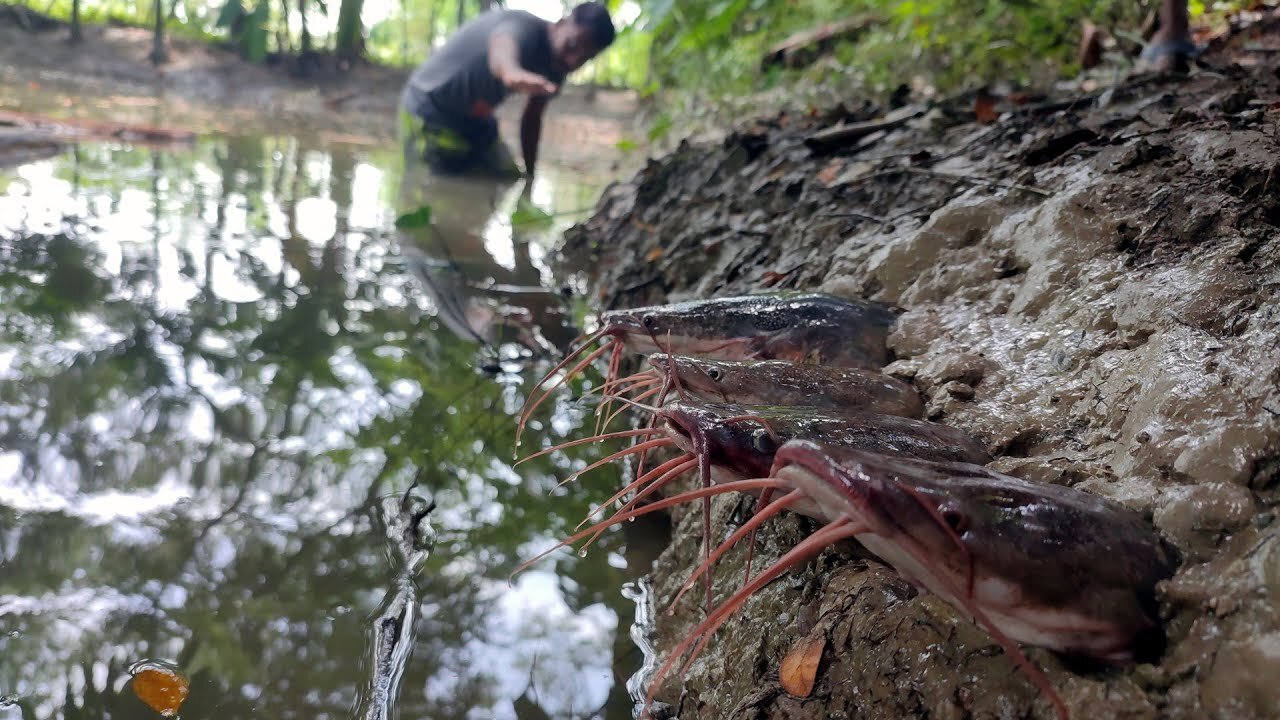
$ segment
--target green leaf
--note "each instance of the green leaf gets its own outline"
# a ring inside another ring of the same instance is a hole
[[[650,141],[655,141],[664,136],[670,130],[674,123],[671,117],[664,114],[655,119],[647,134]]]
[[[625,137],[615,143],[615,148],[621,152],[627,153],[635,151],[639,148],[639,143],[633,139]]]
[[[395,226],[399,229],[410,229],[430,226],[432,217],[432,210],[430,206],[423,206],[418,209],[402,215],[395,220]]]
[[[550,227],[553,222],[553,216],[549,213],[522,197],[510,217],[510,221],[513,227],[534,227],[543,228]]]

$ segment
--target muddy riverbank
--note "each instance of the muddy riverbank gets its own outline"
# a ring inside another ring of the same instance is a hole
[[[1110,668],[1029,649],[1077,718],[1280,718],[1280,523],[1274,518],[1280,493],[1280,95],[1280,80],[1270,67],[1223,65],[1185,77],[1136,76],[1110,89],[998,104],[995,121],[979,123],[970,100],[896,114],[906,122],[816,149],[815,135],[835,125],[836,118],[787,113],[748,122],[715,144],[687,144],[604,193],[595,217],[569,232],[564,256],[600,269],[592,280],[601,307],[612,308],[776,289],[815,289],[896,303],[907,309],[890,341],[896,359],[885,371],[914,384],[926,399],[929,418],[964,429],[988,444],[998,469],[1038,482],[1065,484],[1115,499],[1144,514],[1185,557],[1177,575],[1158,590],[1168,645],[1151,662]],[[670,678],[657,696],[683,718],[1050,718],[1053,710],[988,636],[940,599],[916,592],[884,564],[848,542],[758,592],[679,682]],[[655,566],[655,606],[664,608],[699,556],[700,511],[675,515],[675,540]],[[791,697],[779,686],[779,661],[792,647],[816,639],[824,648],[814,691],[806,698]],[[814,528],[792,515],[772,525],[756,552],[775,559]],[[674,616],[658,614],[658,649],[669,650],[703,615],[686,599]],[[736,550],[717,572],[719,594],[740,583],[743,554]],[[716,504],[718,535],[742,508],[725,499]],[[882,117],[870,109],[843,117],[850,124]]]

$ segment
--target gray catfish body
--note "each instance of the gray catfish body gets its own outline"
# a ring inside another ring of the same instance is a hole
[[[839,412],[866,412],[917,418],[923,413],[923,403],[913,387],[897,379],[873,370],[797,363],[785,361],[725,361],[655,353],[647,360],[660,376],[673,376],[680,390],[704,400],[761,405],[785,405],[806,406]]]
[[[942,597],[992,630],[1019,642],[1116,662],[1131,659],[1135,639],[1156,624],[1155,585],[1176,570],[1176,556],[1148,523],[1127,508],[1101,497],[1062,486],[1034,484],[972,464],[932,462],[881,455],[843,446],[797,440],[780,447],[771,474],[799,488],[828,514],[839,509],[871,530],[857,538],[916,585]]]
[[[608,312],[601,315],[602,331],[621,340],[636,353],[669,352],[723,360],[769,359],[844,367],[880,368],[888,362],[887,335],[897,317],[891,306],[871,301],[843,299],[820,293],[774,293],[694,301]]]

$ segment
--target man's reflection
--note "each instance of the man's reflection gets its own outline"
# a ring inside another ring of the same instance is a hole
[[[410,165],[401,188],[398,209],[403,214],[428,205],[431,209],[431,226],[401,229],[398,234],[409,269],[422,280],[423,288],[438,308],[438,320],[458,336],[490,348],[514,342],[539,355],[553,355],[566,346],[576,334],[567,318],[564,296],[543,285],[543,277],[531,259],[529,238],[518,226],[512,229],[512,254],[510,266],[500,263],[486,245],[485,230],[515,186],[509,182],[487,178],[438,176],[419,165]],[[531,186],[523,181],[519,190],[527,200]]]

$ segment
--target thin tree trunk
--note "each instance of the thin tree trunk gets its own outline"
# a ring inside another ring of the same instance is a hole
[[[363,31],[361,17],[363,0],[342,0],[340,5],[335,42],[335,50],[338,55],[350,60],[359,58],[363,53]]]
[[[297,7],[301,22],[300,55],[309,55],[312,51],[312,40],[307,21],[306,8],[306,0],[298,0]]]
[[[154,20],[153,48],[149,56],[150,61],[156,66],[167,62],[168,58],[166,47],[164,30],[165,24],[165,15],[163,5],[163,0],[154,0],[153,8]]]
[[[430,4],[426,34],[427,54],[430,54],[434,49],[437,28],[436,27],[438,19],[438,3],[434,2]]]
[[[81,0],[72,0],[70,27],[70,34],[69,38],[70,42],[77,44],[83,41],[83,33],[80,15],[80,6]]]
[[[289,30],[289,22],[290,10],[288,0],[281,0],[283,30],[277,33],[277,39],[278,51],[282,57],[286,57],[292,53],[292,49],[291,34]]]
[[[408,59],[408,45],[409,23],[408,0],[401,0],[400,5],[400,16],[401,36],[400,51],[399,55],[401,63],[405,63]]]

